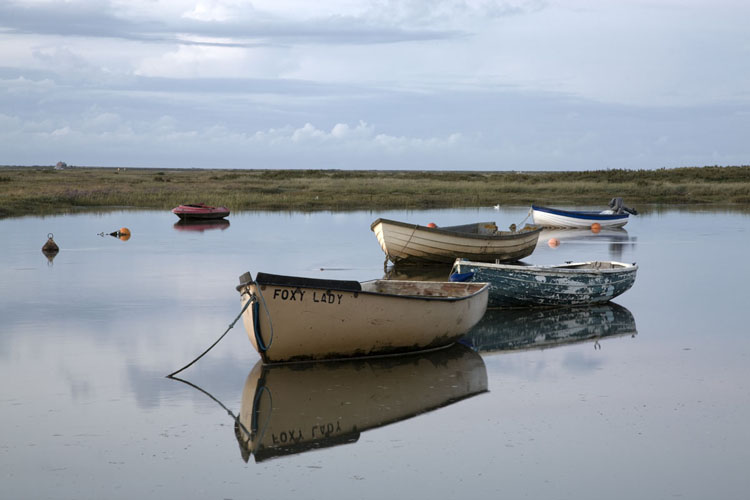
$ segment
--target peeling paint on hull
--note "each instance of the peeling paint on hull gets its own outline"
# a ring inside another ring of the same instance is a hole
[[[495,264],[456,260],[453,270],[458,273],[473,273],[470,282],[486,282],[490,285],[488,307],[566,306],[585,305],[603,303],[622,294],[633,286],[637,270],[637,265],[614,262],[601,262],[597,261],[556,266],[526,266]]]

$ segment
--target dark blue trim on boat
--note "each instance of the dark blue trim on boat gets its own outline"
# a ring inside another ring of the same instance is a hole
[[[474,273],[472,272],[469,272],[465,273],[455,273],[451,274],[449,278],[451,282],[463,282],[470,281],[472,277],[473,279]]]
[[[627,219],[630,215],[626,213],[622,214],[602,214],[598,212],[590,211],[570,211],[540,206],[532,205],[532,210],[583,220],[601,220],[605,221],[612,220],[618,220]]]
[[[252,309],[253,331],[259,351],[263,353],[268,350],[269,345],[268,347],[264,342],[261,336],[260,330],[259,317],[259,305],[257,300],[252,303]]]

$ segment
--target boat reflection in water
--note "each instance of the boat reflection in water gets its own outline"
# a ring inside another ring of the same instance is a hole
[[[429,352],[377,358],[278,365],[266,365],[258,362],[247,377],[242,396],[242,407],[234,427],[243,458],[247,462],[252,453],[256,462],[315,449],[356,442],[361,432],[418,415],[487,391],[487,373],[481,356],[465,345],[455,344],[450,347]]]
[[[638,238],[630,236],[625,228],[602,228],[599,232],[595,232],[589,229],[544,229],[540,234],[538,245],[547,245],[553,239],[561,243],[600,244],[608,244],[609,255],[614,260],[621,260],[623,251],[627,247],[634,248]]]
[[[481,352],[505,350],[540,349],[567,344],[628,335],[634,337],[637,333],[634,317],[627,308],[611,302],[603,304],[579,307],[499,309],[488,309],[483,318],[467,335],[463,340]]]
[[[224,230],[230,226],[230,222],[225,219],[210,219],[204,220],[194,219],[196,220],[188,219],[181,219],[173,225],[174,229],[181,231],[193,231],[202,232],[208,230],[219,229]]]

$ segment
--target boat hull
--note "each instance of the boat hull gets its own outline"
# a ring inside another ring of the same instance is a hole
[[[255,303],[247,308],[242,316],[250,341],[266,363],[332,359],[391,354],[442,347],[452,344],[480,320],[486,309],[488,289],[486,284],[466,283],[377,280],[361,283],[276,276],[260,274],[255,280],[240,285],[243,307],[252,299]],[[471,287],[457,287],[453,285],[475,285]]]
[[[186,205],[181,205],[173,209],[172,212],[182,220],[208,220],[221,219],[228,216],[230,213],[229,209],[223,206],[215,207],[202,204],[196,204],[194,205],[188,204]]]
[[[604,214],[595,212],[581,211],[569,211],[532,205],[532,217],[535,224],[545,227],[560,228],[590,228],[592,224],[597,223],[603,228],[620,228],[627,224],[629,215],[628,213],[618,214]]]
[[[378,219],[370,225],[388,259],[395,264],[453,263],[456,258],[463,258],[476,261],[493,262],[509,262],[516,261],[528,256],[534,251],[542,228],[529,227],[517,232],[503,231],[497,232],[494,223],[481,223],[464,226],[456,226],[449,228],[434,228],[384,219]],[[474,226],[476,232],[460,231],[453,228],[466,228]]]
[[[489,283],[488,307],[570,306],[587,305],[604,303],[624,293],[633,286],[637,271],[637,265],[614,262],[599,262],[573,263],[560,266],[523,266],[483,263],[457,260],[452,271],[458,274],[470,274],[469,281]]]

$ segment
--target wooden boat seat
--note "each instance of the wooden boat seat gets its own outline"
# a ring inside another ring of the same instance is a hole
[[[329,290],[356,291],[362,291],[361,285],[358,281],[321,279],[300,277],[279,275],[260,272],[256,276],[255,282],[260,285],[274,285],[295,287],[308,288],[315,288]]]

